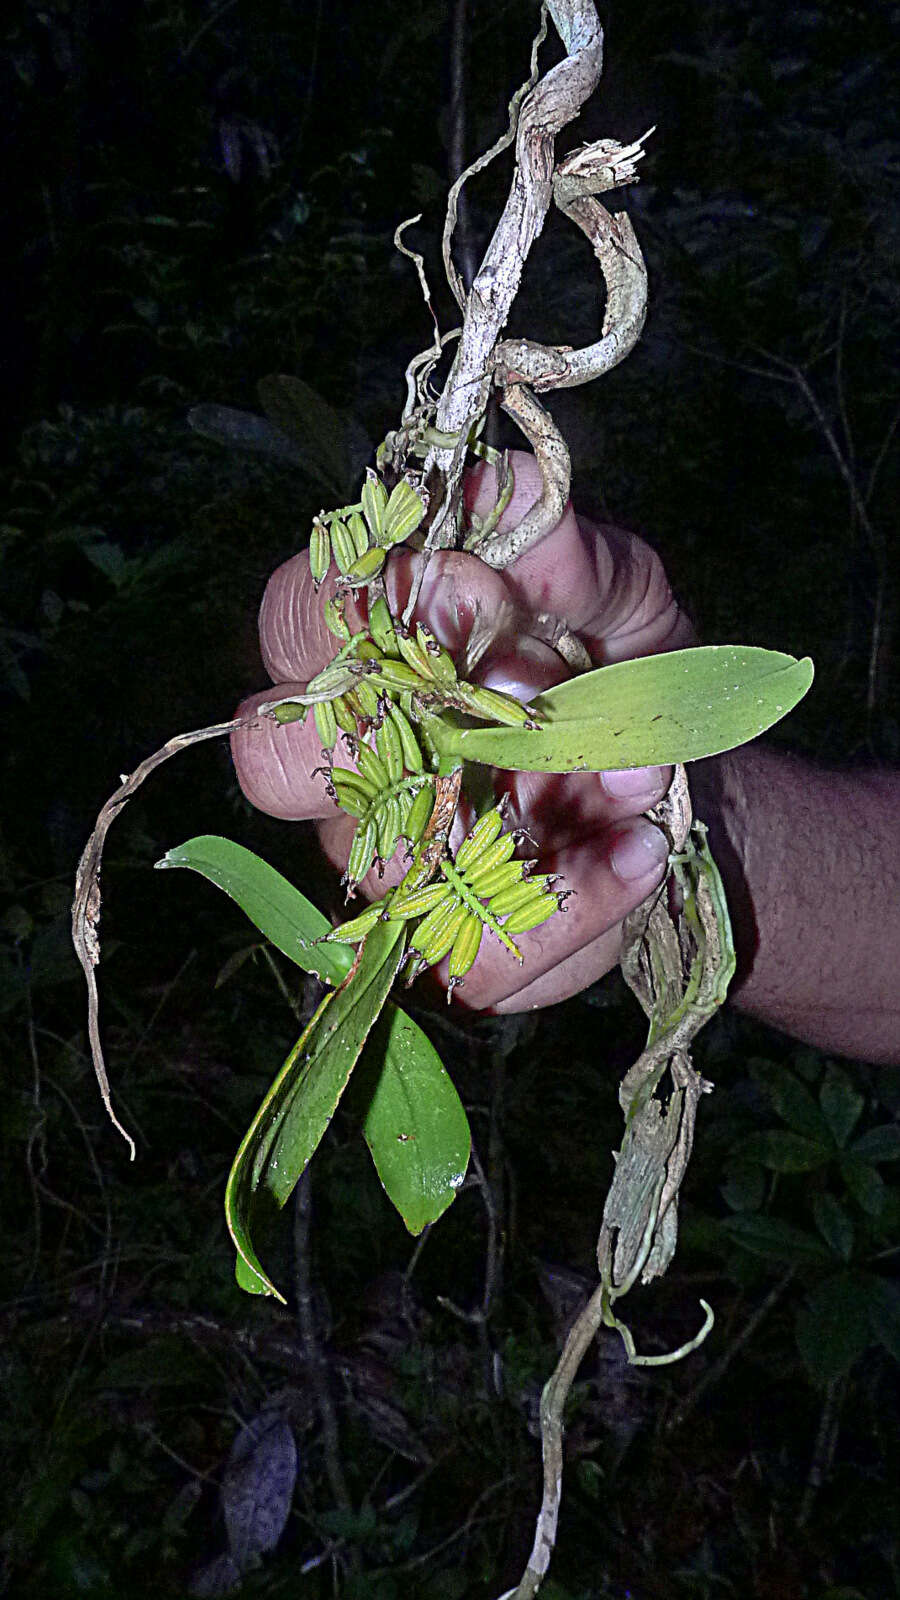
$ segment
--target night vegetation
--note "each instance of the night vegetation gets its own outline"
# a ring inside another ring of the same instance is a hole
[[[225,717],[261,680],[254,616],[269,571],[307,540],[312,514],[335,499],[319,412],[294,459],[221,449],[186,424],[198,404],[261,411],[255,385],[269,373],[297,374],[344,417],[341,444],[351,479],[397,417],[405,362],[431,337],[415,275],[390,244],[400,218],[423,210],[417,241],[435,263],[449,172],[451,7],[274,0],[250,6],[18,1],[5,26],[0,109],[7,153],[0,691],[3,698],[0,969],[6,1064],[3,1104],[2,1515],[5,1586],[15,1596],[174,1596],[243,1594],[493,1600],[517,1580],[531,1541],[538,1484],[537,1401],[567,1322],[592,1281],[597,1224],[619,1134],[616,1082],[641,1045],[642,1017],[617,975],[547,1013],[471,1024],[421,1011],[469,1111],[482,1174],[418,1246],[386,1204],[358,1133],[359,1105],[343,1102],[299,1202],[267,1246],[294,1298],[288,1309],[240,1295],[220,1197],[237,1141],[314,1001],[311,988],[199,879],[148,869],[188,833],[225,833],[258,851],[329,910],[339,897],[311,833],[252,812],[219,745],[176,762],[129,807],[104,865],[105,1038],[119,1105],[140,1145],[134,1166],[106,1121],[90,1068],[68,915],[75,862],[104,794],[174,731]],[[601,384],[554,398],[581,509],[640,530],[659,550],[705,641],[741,640],[815,658],[816,688],[772,738],[832,765],[900,762],[890,521],[897,498],[897,40],[887,7],[648,3],[607,14],[605,75],[576,137],[633,140],[656,123],[639,184],[626,199],[650,267],[650,319],[636,352]],[[717,1088],[702,1106],[675,1264],[635,1305],[643,1343],[666,1348],[690,1336],[699,1293],[716,1303],[717,1335],[685,1364],[649,1373],[627,1369],[613,1334],[584,1363],[569,1416],[566,1498],[548,1600],[878,1599],[900,1593],[895,1474],[898,1445],[900,1088],[891,1070],[824,1056],[725,1009],[698,1041],[697,1063]],[[466,49],[466,160],[496,137],[527,58],[537,7],[470,0]],[[532,336],[578,344],[597,336],[601,306],[586,244],[556,221],[540,240],[513,317]],[[509,175],[492,168],[473,184],[468,224],[476,250],[491,227]],[[323,1384],[335,1401],[331,1436],[314,1399]]]

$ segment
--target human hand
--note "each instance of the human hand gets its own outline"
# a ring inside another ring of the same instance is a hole
[[[562,659],[544,638],[540,615],[556,615],[582,641],[596,666],[693,644],[693,627],[674,599],[658,556],[636,535],[581,519],[568,507],[552,532],[501,574],[462,552],[436,552],[428,562],[415,614],[462,665],[475,642],[491,641],[469,677],[527,700],[570,675]],[[573,889],[563,912],[519,939],[525,960],[522,966],[489,936],[457,996],[470,1009],[514,1012],[554,1003],[580,991],[618,962],[622,920],[662,879],[668,847],[662,832],[640,815],[666,793],[672,769],[655,767],[613,774],[494,774],[495,792],[509,794],[507,825],[527,830],[526,854],[540,856],[540,871],[559,874],[558,888]],[[340,870],[345,866],[355,823],[326,795],[314,718],[281,727],[268,719],[234,733],[231,748],[243,793],[259,808],[279,818],[316,820],[323,850]],[[260,637],[264,664],[280,694],[297,693],[334,654],[337,647],[322,618],[322,605],[334,590],[331,576],[316,595],[305,552],[290,559],[271,576],[260,611]],[[539,494],[540,478],[533,456],[514,451],[515,491],[499,527],[515,526]],[[398,550],[385,570],[388,602],[394,615],[402,613],[421,556]],[[484,515],[497,496],[494,469],[480,465],[466,477],[466,506]],[[406,865],[399,853],[380,879],[374,869],[362,883],[364,895],[375,899],[401,877]],[[365,599],[347,599],[346,614],[351,630],[365,622]],[[270,687],[241,703],[242,715],[276,696]],[[473,817],[462,805],[451,842],[455,848]],[[335,751],[336,765],[351,765],[341,740]]]

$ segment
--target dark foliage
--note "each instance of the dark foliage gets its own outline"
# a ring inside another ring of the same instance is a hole
[[[518,1578],[538,1497],[536,1403],[568,1316],[585,1290],[618,1126],[614,1087],[642,1032],[633,1003],[616,980],[518,1026],[483,1023],[464,1035],[430,1020],[471,1114],[485,1180],[463,1193],[419,1255],[383,1199],[348,1106],[313,1170],[311,1253],[316,1329],[337,1411],[348,1506],[336,1502],[299,1319],[237,1292],[219,1201],[234,1147],[311,999],[204,884],[148,868],[171,845],[199,831],[239,836],[326,906],[335,893],[307,833],[250,814],[220,749],[171,766],[119,823],[105,873],[105,1036],[120,1103],[140,1142],[133,1168],[104,1120],[85,1053],[82,996],[66,928],[73,866],[97,808],[122,772],[176,731],[214,720],[260,680],[253,617],[268,571],[301,543],[325,491],[308,471],[205,443],[184,420],[199,402],[257,409],[255,382],[271,371],[294,372],[356,417],[373,445],[397,419],[405,361],[430,337],[415,276],[389,245],[395,223],[421,208],[434,288],[446,171],[450,7],[301,0],[176,6],[172,0],[19,0],[5,22],[0,104],[4,141],[4,423],[0,692],[3,696],[0,999],[4,1017],[2,1471],[5,1582],[16,1596],[225,1594],[243,1564],[246,1594],[491,1600]],[[600,385],[553,401],[573,451],[578,502],[651,537],[710,642],[734,638],[815,656],[817,688],[776,737],[834,764],[900,758],[889,519],[896,500],[897,23],[888,6],[648,3],[610,10],[602,91],[572,141],[658,130],[629,205],[651,265],[651,320],[637,353]],[[727,1014],[706,1036],[699,1063],[719,1087],[701,1114],[682,1245],[671,1273],[638,1303],[644,1344],[670,1345],[691,1331],[700,1292],[717,1305],[718,1333],[690,1363],[650,1377],[623,1368],[615,1341],[585,1363],[569,1427],[569,1478],[550,1600],[747,1596],[843,1600],[900,1593],[895,1503],[900,1295],[893,1273],[898,1232],[896,1085],[889,1072],[824,1059]],[[514,330],[578,343],[599,325],[599,291],[587,248],[554,224],[535,253]],[[470,5],[469,151],[495,138],[527,59],[533,8],[480,0]],[[507,176],[492,170],[472,187],[472,228],[484,240]],[[275,1242],[289,1282],[297,1254],[287,1218]],[[496,1269],[487,1321],[457,1316],[483,1303],[486,1263]],[[490,1206],[504,1236],[503,1259],[489,1251]]]

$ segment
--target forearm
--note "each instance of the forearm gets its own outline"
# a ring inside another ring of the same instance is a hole
[[[830,772],[761,745],[750,747],[691,767],[696,815],[709,823],[711,845],[725,880],[735,931],[739,967],[730,995],[737,1008],[818,1047],[873,1062],[900,1064],[900,845],[898,841],[900,774]]]

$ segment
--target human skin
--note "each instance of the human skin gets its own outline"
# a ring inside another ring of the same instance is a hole
[[[710,823],[710,842],[726,884],[737,948],[738,970],[730,995],[737,1008],[819,1048],[878,1064],[900,1064],[900,855],[896,822],[900,807],[900,772],[871,770],[831,771],[757,742],[721,757],[690,766],[695,811]]]
[[[696,812],[708,822],[732,906],[740,964],[731,995],[738,1007],[809,1042],[874,1061],[897,1061],[900,1018],[895,975],[900,943],[900,857],[888,817],[896,816],[900,785],[896,776],[830,774],[757,745],[692,767]],[[438,552],[428,562],[415,614],[463,664],[468,646],[491,640],[471,677],[525,700],[569,675],[563,662],[541,635],[540,613],[563,617],[597,666],[694,644],[693,627],[672,593],[660,560],[644,541],[615,527],[597,527],[568,508],[547,538],[499,574],[463,552]],[[517,940],[525,957],[521,968],[497,941],[488,938],[456,998],[470,1009],[515,1012],[552,1004],[582,990],[618,963],[622,920],[661,882],[668,850],[664,836],[642,814],[666,793],[672,769],[658,767],[614,774],[494,774],[495,793],[509,792],[508,825],[528,830],[527,850],[572,893],[563,913]],[[314,719],[281,727],[269,720],[240,729],[231,740],[237,776],[248,799],[275,817],[315,820],[326,856],[343,870],[355,824],[326,795]],[[260,612],[260,649],[274,686],[242,702],[242,714],[280,693],[296,692],[335,654],[336,642],[321,619],[331,580],[315,593],[305,553],[289,559],[270,579]],[[514,526],[537,496],[540,478],[533,457],[514,452],[515,492],[499,526]],[[395,616],[405,606],[418,557],[404,551],[390,557],[386,593]],[[494,471],[480,466],[466,480],[466,502],[483,515],[495,498]],[[379,897],[403,874],[400,853],[381,879],[374,869],[360,886],[368,898]],[[362,597],[346,607],[351,627],[366,616]],[[451,843],[456,847],[472,816],[463,806]],[[351,765],[340,741],[334,755],[338,765]]]

